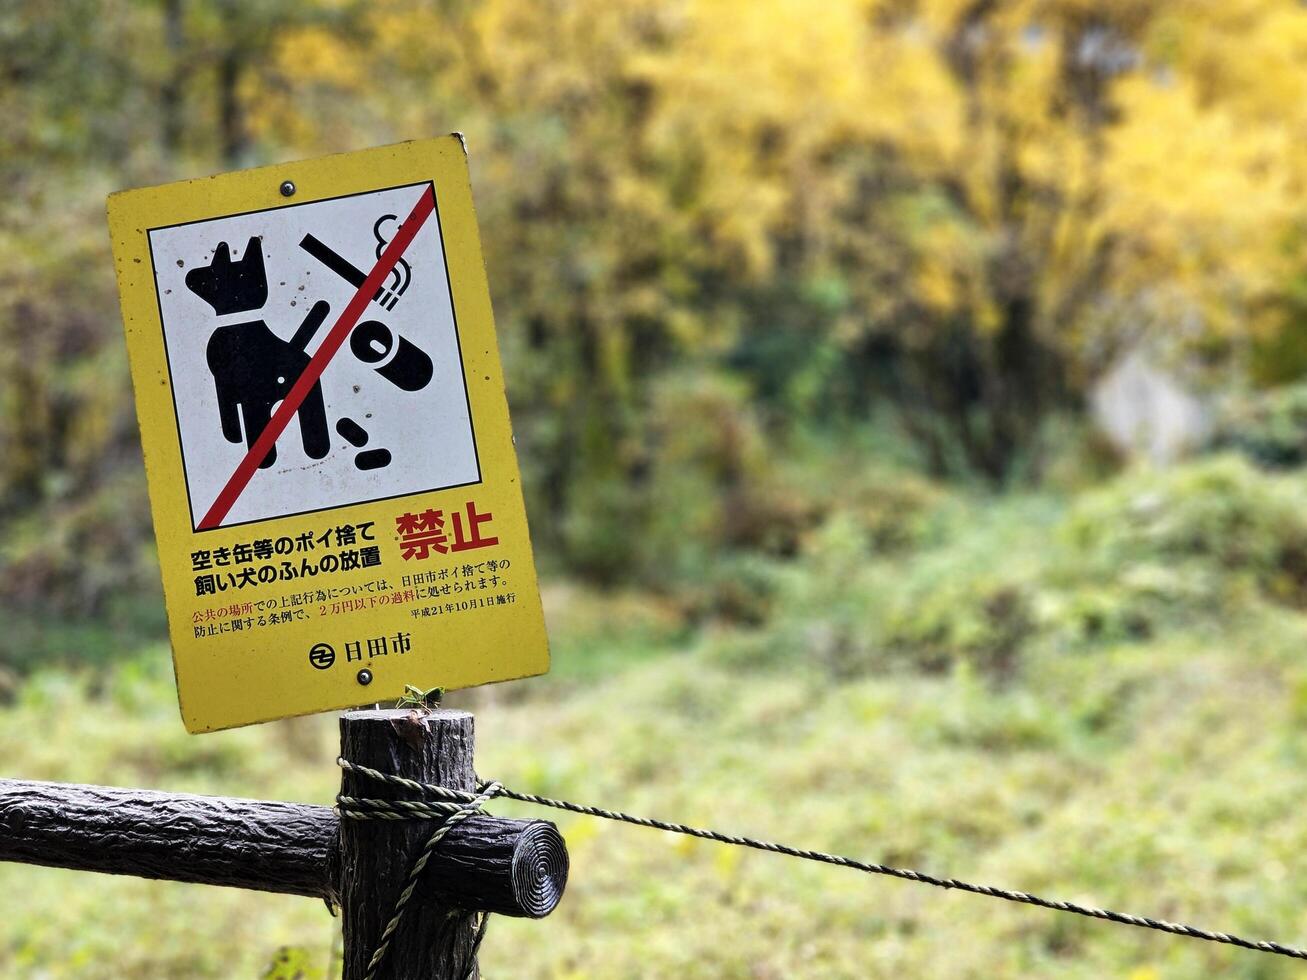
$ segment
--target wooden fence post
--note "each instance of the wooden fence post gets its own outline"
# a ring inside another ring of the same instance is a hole
[[[476,924],[468,909],[533,908],[542,915],[554,907],[566,878],[567,854],[553,825],[535,820],[526,830],[525,845],[506,851],[491,834],[462,836],[456,849],[441,846],[445,860],[481,874],[469,874],[455,894],[442,890],[441,875],[425,875],[390,943],[378,977],[387,980],[460,980],[478,973],[472,954]],[[341,893],[344,935],[344,980],[362,980],[414,861],[433,829],[429,821],[343,820],[341,828]],[[475,789],[473,716],[465,711],[439,710],[420,718],[407,709],[354,710],[341,716],[341,754],[347,760],[376,770],[463,791]],[[344,795],[369,798],[403,798],[404,791],[346,770],[342,780]],[[469,894],[468,882],[498,883],[499,893]]]

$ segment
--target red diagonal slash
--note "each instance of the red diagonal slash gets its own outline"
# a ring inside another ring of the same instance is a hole
[[[428,185],[409,215],[404,221],[313,356],[305,369],[233,473],[199,524],[197,530],[213,529],[222,522],[284,430],[345,340],[380,287],[434,209],[433,189]]]

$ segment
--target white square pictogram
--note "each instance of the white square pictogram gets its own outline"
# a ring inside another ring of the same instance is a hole
[[[430,185],[424,183],[148,230],[193,529],[197,528],[268,421],[374,265],[399,225]],[[436,212],[425,222],[277,441],[274,449],[217,526],[224,527],[477,483],[481,476],[436,200]]]

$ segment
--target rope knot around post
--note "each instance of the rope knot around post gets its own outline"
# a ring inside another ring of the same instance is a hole
[[[477,977],[476,957],[490,912],[540,919],[559,902],[567,880],[568,856],[563,840],[553,823],[490,817],[482,806],[504,791],[498,783],[478,784],[472,767],[473,719],[468,712],[440,710],[415,718],[412,711],[375,709],[349,712],[341,717],[341,790],[334,809],[340,825],[345,943],[344,980],[405,980]],[[504,848],[504,835],[512,835],[512,848]]]

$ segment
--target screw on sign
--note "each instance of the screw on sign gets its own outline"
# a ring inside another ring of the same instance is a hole
[[[184,719],[193,732],[357,704],[360,679],[331,665],[360,637],[412,637],[369,650],[370,699],[400,697],[406,684],[455,688],[540,673],[548,667],[548,651],[467,171],[461,141],[448,137],[113,195],[109,211]]]

